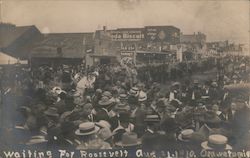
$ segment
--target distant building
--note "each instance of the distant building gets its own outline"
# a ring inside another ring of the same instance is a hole
[[[6,24],[0,23],[0,48],[1,52],[5,53],[15,58],[22,60],[29,60],[31,65],[50,64],[75,64],[84,63],[89,66],[97,64],[104,64],[117,61],[120,61],[125,58],[135,60],[137,56],[143,59],[147,59],[149,63],[152,61],[160,61],[165,62],[167,58],[171,57],[176,49],[174,49],[177,44],[180,44],[180,29],[173,26],[148,26],[141,28],[120,28],[112,30],[108,30],[105,26],[102,30],[98,30],[93,33],[49,33],[43,34],[34,26],[17,26],[10,24]]]
[[[206,35],[200,32],[192,34],[188,34],[184,35],[186,34],[181,34],[180,37],[180,42],[183,44],[197,44],[204,45],[206,42]]]
[[[0,51],[0,65],[4,65],[19,64],[28,64],[27,61],[28,60],[21,60],[17,58],[11,56],[7,54]]]
[[[137,52],[141,54],[151,54],[149,53],[162,54],[162,52],[167,53],[171,51],[171,45],[175,45],[180,43],[180,29],[173,26],[147,26],[143,28],[120,28],[113,30],[109,30],[105,27],[101,30],[97,30],[95,33],[95,53],[90,55],[90,57],[92,56],[94,62],[88,64],[101,63],[105,63],[114,60],[120,61],[124,58],[129,58],[133,60],[136,56]],[[142,52],[145,51],[145,53]]]
[[[28,60],[30,51],[28,51],[32,43],[38,38],[42,36],[42,35],[38,29],[34,26],[16,26],[12,24],[0,23],[0,49],[2,52],[15,58],[19,58],[21,60]]]
[[[39,39],[31,44],[30,54],[31,63],[32,65],[43,64],[59,65],[62,64],[80,64],[86,61],[85,60],[86,53],[92,51],[94,43],[93,34],[94,33],[52,33],[50,34],[43,34],[43,36]]]
[[[209,49],[216,50],[220,52],[221,52],[228,48],[229,46],[229,41],[227,40],[225,41],[219,41],[211,42],[207,42],[207,48]]]

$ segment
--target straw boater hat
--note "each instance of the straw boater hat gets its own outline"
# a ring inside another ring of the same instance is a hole
[[[109,128],[103,128],[98,131],[98,136],[105,141],[110,139],[113,135],[113,134]]]
[[[181,85],[180,82],[175,82],[171,85],[174,86],[180,86]]]
[[[97,103],[101,106],[107,106],[112,104],[113,102],[111,99],[106,96],[102,97],[100,101]]]
[[[186,130],[182,130],[181,132],[178,136],[178,140],[182,141],[183,142],[189,142],[191,138],[193,133],[194,133],[194,130],[190,129],[184,129]]]
[[[214,135],[210,135],[208,139],[208,141],[202,142],[201,145],[203,149],[208,150],[216,149],[219,150],[232,150],[232,147],[231,146],[227,144],[228,140],[227,137],[223,136],[224,135],[215,134]]]
[[[132,87],[129,92],[128,94],[132,96],[138,96],[139,94],[139,89],[136,87]]]
[[[102,93],[102,90],[100,89],[96,89],[97,94],[98,93]]]
[[[49,141],[47,140],[46,140],[44,136],[35,136],[31,137],[31,139],[25,144],[28,145],[34,145],[41,144],[45,144]]]
[[[79,127],[75,132],[76,135],[83,136],[91,135],[92,134],[97,133],[97,132],[100,128],[96,126],[95,125],[93,122],[84,122],[86,123],[81,123],[79,126]]]
[[[136,133],[130,132],[125,132],[122,136],[122,137],[121,141],[120,141],[116,143],[115,142],[116,146],[123,147],[128,147],[137,146],[141,144],[141,139],[139,139]]]
[[[217,87],[218,85],[216,81],[213,81],[211,84],[212,87]]]
[[[138,101],[143,102],[141,101],[146,101],[147,99],[147,94],[146,93],[141,91],[139,94]]]
[[[53,116],[58,117],[59,116],[57,108],[53,107],[50,107],[43,113],[49,116]]]
[[[159,115],[146,115],[146,118],[143,120],[146,122],[160,122],[161,121],[161,117],[160,119]]]
[[[104,91],[102,95],[102,97],[105,97],[112,98],[112,96],[111,92],[107,91]]]
[[[130,106],[127,104],[123,103],[119,103],[115,106],[115,110],[118,112],[126,112],[130,110]]]
[[[100,120],[100,121],[95,123],[98,127],[103,128],[109,128],[110,130],[111,126],[110,123],[104,120]]]
[[[125,94],[120,94],[119,97],[120,100],[127,100],[128,98],[129,97]]]

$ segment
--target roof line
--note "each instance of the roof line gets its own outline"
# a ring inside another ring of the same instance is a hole
[[[94,34],[94,32],[71,32],[73,33],[69,32],[64,33],[66,32],[54,32],[52,33],[40,33],[44,35],[58,34]]]

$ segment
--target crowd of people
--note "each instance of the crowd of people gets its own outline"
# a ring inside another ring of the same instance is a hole
[[[7,146],[9,142],[13,142],[39,148],[51,148],[90,149],[105,149],[141,147],[146,150],[177,149],[243,149],[250,148],[250,108],[248,96],[236,96],[224,84],[238,83],[243,80],[239,74],[236,82],[229,82],[235,79],[233,74],[228,77],[230,81],[215,76],[212,80],[201,81],[195,79],[176,82],[171,78],[161,75],[164,68],[160,69],[144,68],[138,68],[133,65],[110,64],[97,66],[86,70],[81,66],[74,66],[64,65],[59,67],[43,66],[35,68],[23,68],[6,77],[14,80],[5,80],[5,84],[10,86],[2,88],[2,95],[3,111],[6,104],[16,104],[15,119],[11,118],[14,125],[9,125],[7,132],[13,137],[5,142]],[[166,91],[162,92],[162,81],[171,80],[171,84]],[[206,67],[200,71],[209,70],[209,64],[205,63]],[[245,74],[250,72],[241,69]],[[15,96],[15,102],[11,99]]]

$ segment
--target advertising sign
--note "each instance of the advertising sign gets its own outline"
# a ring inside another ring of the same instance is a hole
[[[179,41],[179,33],[180,33],[179,29],[171,26],[151,26],[149,27],[145,27],[145,38],[147,41],[160,42],[164,42],[175,43]]]
[[[125,65],[132,64],[134,60],[134,54],[135,52],[121,51],[121,59],[120,63],[121,61],[121,65]]]
[[[115,30],[110,32],[112,41],[140,41],[144,39],[144,33],[142,31],[138,30]]]
[[[120,47],[121,51],[125,52],[123,51],[131,52],[132,50],[132,52],[136,50],[136,45],[133,43],[121,43],[121,49]]]

